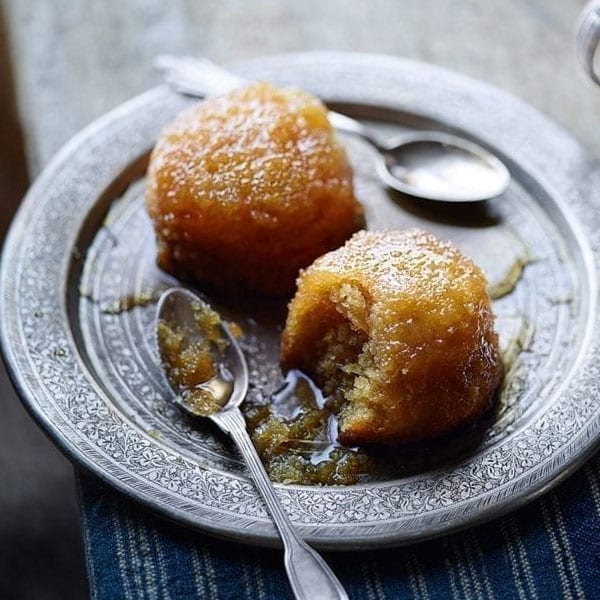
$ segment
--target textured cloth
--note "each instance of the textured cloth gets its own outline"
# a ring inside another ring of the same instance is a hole
[[[600,598],[600,454],[573,476],[555,490],[513,514],[458,534],[403,548],[353,553],[323,553],[326,559],[345,586],[352,600],[406,599],[535,599]],[[283,599],[292,597],[283,566],[281,551],[260,549],[223,541],[184,529],[152,514],[144,508],[126,499],[91,476],[81,473],[79,487],[92,600],[185,599]]]

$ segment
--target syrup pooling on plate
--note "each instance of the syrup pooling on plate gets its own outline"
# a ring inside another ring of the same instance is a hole
[[[372,471],[372,460],[367,453],[357,448],[344,447],[339,442],[336,416],[334,410],[335,396],[326,397],[308,376],[297,370],[288,371],[283,387],[272,395],[270,403],[253,406],[249,404],[243,406],[253,441],[272,479],[284,483],[319,484],[353,484]]]

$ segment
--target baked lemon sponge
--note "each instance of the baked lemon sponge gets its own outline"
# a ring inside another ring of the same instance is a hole
[[[198,104],[183,113],[163,131],[151,155],[147,181],[146,204],[156,232],[159,266],[176,276],[193,280],[202,286],[227,293],[254,292],[271,295],[292,293],[299,269],[307,266],[318,256],[339,246],[364,224],[363,210],[353,194],[352,171],[344,150],[329,123],[325,106],[310,94],[294,89],[279,89],[265,83],[257,83]]]
[[[358,232],[342,247],[319,258],[299,276],[297,293],[290,304],[288,318],[281,338],[281,360],[284,368],[298,368],[312,375],[328,394],[340,393],[339,440],[348,445],[407,443],[436,437],[473,420],[487,408],[500,381],[502,370],[490,301],[483,272],[453,246],[419,230],[398,231]]]

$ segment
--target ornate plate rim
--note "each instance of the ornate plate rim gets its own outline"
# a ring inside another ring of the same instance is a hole
[[[590,313],[595,315],[597,262],[600,257],[600,217],[587,209],[589,203],[600,208],[600,167],[568,134],[523,103],[487,85],[435,66],[385,56],[341,53],[301,53],[248,61],[237,66],[239,72],[289,83],[298,77],[300,81],[317,83],[317,91],[329,101],[370,101],[393,109],[411,108],[419,100],[419,113],[447,121],[442,102],[418,96],[424,87],[464,103],[463,110],[453,115],[452,125],[472,131],[513,165],[521,166],[549,190],[581,246],[586,268],[591,275],[589,293]],[[81,440],[69,429],[72,425],[48,400],[48,384],[35,376],[17,302],[19,281],[27,274],[18,270],[37,208],[51,185],[59,180],[65,165],[75,166],[83,148],[109,129],[117,135],[137,112],[140,125],[150,120],[172,94],[162,86],[134,98],[83,129],[57,154],[28,192],[7,237],[3,253],[0,277],[0,321],[3,327],[2,345],[11,377],[28,410],[64,452],[122,492],[166,516],[220,536],[262,545],[278,545],[277,536],[264,510],[244,517],[180,498],[139,478],[114,458],[78,445]],[[579,424],[576,437],[561,446],[533,470],[476,498],[390,521],[363,523],[297,524],[304,536],[322,548],[350,549],[396,545],[438,536],[500,515],[530,501],[570,475],[597,447],[600,430],[600,407],[590,407],[590,418]],[[600,354],[599,334],[600,319],[597,315],[594,322],[587,322],[585,353],[581,352],[572,370],[579,369],[579,383],[562,393],[561,402],[587,396],[593,406],[599,391],[593,386],[600,370],[592,368]],[[134,128],[137,136],[126,136],[129,149],[117,157],[115,152],[100,177],[121,170],[152,144],[147,134]],[[284,502],[292,505],[299,489],[310,495],[345,495],[347,488],[304,488],[289,486],[280,488]],[[68,323],[65,289],[56,292],[59,325],[63,322],[66,351],[76,349]],[[71,366],[81,370],[72,373],[85,384],[86,372],[81,357],[73,356]],[[65,287],[70,256],[61,256],[61,272],[66,278],[56,283]],[[518,145],[519,136],[535,133],[534,143]],[[42,287],[35,302],[44,305],[43,293],[53,294]],[[72,173],[69,185],[86,185]],[[60,364],[60,355],[49,356],[49,360]],[[390,100],[389,89],[401,92]],[[509,118],[517,125],[505,126]],[[377,87],[382,78],[387,85]],[[84,162],[93,154],[89,149]],[[397,495],[404,493],[398,486]]]

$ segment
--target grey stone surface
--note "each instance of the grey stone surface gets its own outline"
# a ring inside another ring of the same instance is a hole
[[[120,0],[0,0],[7,21],[15,74],[18,106],[24,130],[30,172],[35,175],[68,138],[97,116],[160,81],[150,64],[152,57],[163,52],[205,55],[221,63],[281,52],[324,49],[386,53],[435,63],[464,73],[507,90],[558,121],[600,155],[600,90],[587,81],[575,61],[574,38],[577,17],[586,0],[378,0],[311,0],[274,2],[270,0]],[[4,477],[0,498],[0,597],[16,598],[76,598],[84,595],[71,468],[30,421],[10,390],[4,376],[0,376],[0,398],[4,407],[0,435],[0,469]]]
[[[6,0],[14,50],[18,63],[18,89],[32,169],[35,173],[77,129],[118,103],[158,82],[149,60],[160,52],[203,54],[221,63],[281,52],[322,49],[385,53],[431,62],[454,69],[508,90],[564,125],[600,154],[600,136],[596,135],[600,110],[600,92],[588,82],[576,63],[573,39],[579,13],[585,0],[410,0],[330,1],[210,0],[205,2],[148,0],[109,1],[57,0]]]

